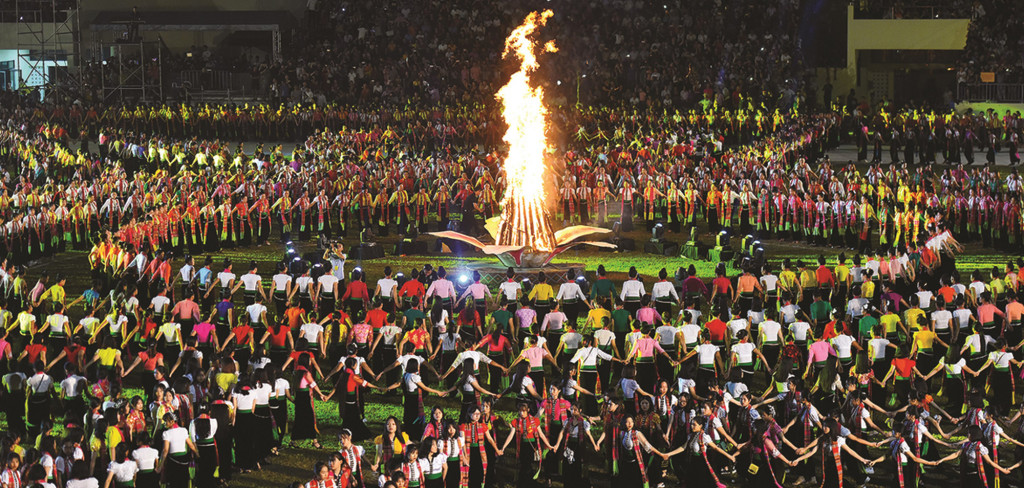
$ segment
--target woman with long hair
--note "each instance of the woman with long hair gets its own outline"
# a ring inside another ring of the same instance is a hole
[[[822,488],[839,488],[843,487],[844,472],[843,455],[852,457],[865,465],[873,466],[876,461],[866,459],[847,444],[847,439],[840,434],[841,427],[836,419],[830,418],[823,421],[823,432],[813,447],[802,456],[792,462],[785,461],[794,467],[798,462],[809,457],[820,450],[822,454]],[[750,484],[751,487],[768,485]],[[780,456],[781,461],[786,459]]]
[[[216,433],[219,427],[217,420],[211,418],[208,404],[200,403],[197,407],[197,416],[192,422],[189,429],[191,439],[197,447],[199,454],[196,461],[194,483],[197,488],[212,488],[218,485],[214,476],[218,466],[218,446],[216,440]]]
[[[469,464],[469,455],[465,445],[465,440],[459,424],[446,422],[443,426],[443,434],[437,438],[437,444],[441,455],[446,457],[446,466],[444,477],[444,488],[459,488],[464,474],[468,476]]]
[[[406,448],[400,464],[397,470],[403,474],[408,482],[408,488],[422,488],[427,484],[426,475],[430,468],[429,463],[426,459],[419,457],[421,447],[414,443],[410,443]]]
[[[967,385],[964,379],[964,371],[974,376],[978,373],[967,366],[967,361],[962,356],[959,347],[949,347],[945,355],[933,369],[926,374],[918,376],[926,382],[938,373],[943,372],[941,387],[936,396],[947,399],[945,410],[953,415],[962,415],[966,412]]]
[[[276,445],[279,439],[278,434],[270,404],[270,400],[274,393],[274,386],[265,368],[254,369],[253,376],[253,392],[256,396],[253,414],[255,418],[254,433],[258,459],[265,461],[268,456],[277,454]]]
[[[353,442],[358,442],[370,438],[372,434],[366,425],[359,407],[363,388],[381,389],[380,387],[365,380],[354,371],[358,364],[355,357],[349,357],[344,360],[345,366],[332,392],[325,400],[330,400],[336,393],[342,397],[338,399],[339,417],[341,421],[341,427],[349,431]]]
[[[516,439],[515,452],[517,460],[516,486],[521,488],[535,486],[535,472],[539,474],[540,467],[534,468],[534,463],[542,459],[542,443],[545,450],[554,449],[540,426],[540,420],[530,414],[529,406],[525,403],[520,403],[518,409],[518,416],[509,423],[510,431],[503,445],[497,452],[500,457],[513,439]]]
[[[649,483],[649,472],[643,453],[648,452],[665,459],[676,453],[681,452],[682,448],[670,453],[664,453],[660,451],[636,428],[633,416],[625,415],[616,438],[612,439],[613,476],[618,475],[615,486],[624,486],[630,488],[646,487]],[[687,486],[691,486],[688,479]]]
[[[483,338],[476,346],[475,349],[480,349],[486,346],[486,355],[491,361],[487,369],[488,374],[487,385],[493,391],[499,391],[504,388],[502,387],[505,376],[500,365],[508,363],[513,354],[512,343],[506,336],[502,334],[502,324],[495,324],[492,328],[490,333]]]
[[[268,383],[272,386],[269,402],[270,411],[273,418],[273,427],[276,431],[275,436],[275,440],[272,446],[272,454],[277,454],[282,442],[287,429],[288,411],[287,405],[289,401],[293,401],[290,384],[286,378],[281,377],[281,372],[278,366],[271,364],[264,367],[266,371]]]
[[[390,416],[384,421],[385,433],[375,438],[374,443],[376,447],[376,454],[372,465],[371,470],[385,474],[389,472],[387,468],[392,460],[402,459],[406,448],[410,443],[410,439],[409,435],[402,431],[398,420],[395,416]]]
[[[303,440],[312,439],[312,446],[318,449],[322,448],[318,440],[319,431],[314,406],[314,395],[322,400],[326,399],[315,381],[310,370],[310,355],[303,354],[298,357],[294,371],[292,385],[296,388],[294,398],[295,409],[292,433],[292,443]]]
[[[495,393],[483,387],[478,381],[473,372],[471,361],[465,361],[460,365],[461,371],[460,376],[457,382],[449,392],[457,389],[461,392],[462,396],[460,415],[460,419],[465,419],[468,414],[472,409],[481,407],[481,394],[492,396],[496,396]]]
[[[404,393],[403,425],[412,438],[422,438],[423,431],[426,421],[424,409],[423,396],[424,391],[443,397],[447,396],[447,391],[436,390],[425,385],[420,375],[419,363],[418,359],[411,359],[407,362],[402,381],[390,386],[389,390],[402,386]]]
[[[258,441],[257,420],[254,413],[257,397],[254,391],[249,377],[243,375],[237,384],[232,397],[235,415],[234,424],[235,465],[244,473],[260,469],[260,453],[257,445]]]
[[[189,469],[192,455],[200,455],[197,447],[190,438],[186,429],[178,425],[175,415],[167,412],[162,418],[165,429],[161,434],[163,442],[160,460],[157,470],[163,472],[168,486],[187,486],[190,480]]]
[[[912,488],[917,486],[919,465],[936,466],[939,462],[922,459],[916,455],[904,436],[906,424],[897,420],[890,439],[887,453],[872,461],[871,464],[876,464],[890,458],[894,464],[891,472],[896,474],[891,485],[897,488]]]
[[[542,400],[543,398],[536,388],[536,384],[530,374],[530,365],[525,362],[521,362],[514,366],[516,367],[509,385],[498,397],[499,398],[510,392],[514,393],[520,401],[529,403]]]
[[[460,427],[465,444],[464,451],[464,463],[468,468],[464,475],[468,480],[467,488],[482,488],[486,482],[488,471],[488,457],[486,445],[490,445],[495,452],[499,451],[497,445],[490,432],[490,428],[484,419],[481,410],[478,408],[471,411],[467,422],[463,423]]]
[[[975,371],[975,377],[991,366],[987,387],[994,393],[993,403],[998,416],[1009,416],[1014,396],[1014,382],[1011,370],[1012,364],[1019,367],[1024,364],[1013,357],[1013,353],[1009,351],[1005,338],[1000,337],[996,342],[993,350],[988,354],[988,358],[982,366]]]
[[[967,438],[959,450],[931,464],[936,465],[960,457],[960,486],[964,488],[990,488],[996,486],[996,479],[989,479],[985,465],[1007,475],[1013,470],[1021,466],[1021,461],[1008,468],[1004,468],[991,458],[989,449],[984,444],[984,434],[981,427],[977,425],[970,425],[967,430]]]
[[[424,470],[425,488],[444,488],[445,475],[448,469],[447,458],[445,454],[440,451],[436,437],[428,436],[423,439],[420,445],[419,459],[425,463]]]
[[[573,405],[570,410],[570,415],[563,425],[555,444],[557,448],[557,458],[561,460],[562,481],[564,486],[579,487],[584,488],[590,485],[585,473],[583,458],[585,447],[593,447],[595,451],[600,450],[591,433],[591,423],[582,413],[579,405]],[[589,441],[588,445],[585,441]]]
[[[127,442],[121,442],[115,449],[115,457],[111,461],[107,469],[107,477],[103,488],[111,488],[112,486],[117,488],[134,487],[137,474],[139,470],[137,463],[128,457],[129,447]]]

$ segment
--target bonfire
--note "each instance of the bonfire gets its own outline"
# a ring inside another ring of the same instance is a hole
[[[473,237],[452,231],[435,232],[430,235],[461,241],[475,247],[487,254],[496,255],[504,265],[538,267],[548,264],[555,256],[577,245],[589,245],[614,248],[613,244],[600,241],[582,241],[583,237],[596,234],[609,233],[608,229],[589,226],[574,226],[554,231],[548,206],[545,184],[550,181],[548,156],[550,147],[547,138],[548,110],[543,101],[543,88],[531,84],[531,75],[539,66],[537,55],[538,46],[532,36],[540,26],[544,26],[553,14],[549,9],[541,13],[533,12],[506,38],[503,58],[516,57],[519,61],[519,70],[511,76],[509,82],[497,92],[496,97],[503,105],[503,117],[508,127],[503,139],[508,145],[508,154],[503,160],[506,181],[501,216],[488,220],[485,227],[496,244],[488,245]],[[549,41],[539,48],[544,52],[557,52],[554,41]]]

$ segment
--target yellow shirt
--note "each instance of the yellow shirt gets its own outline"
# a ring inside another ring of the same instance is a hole
[[[918,308],[908,309],[905,313],[905,323],[914,330],[918,330],[921,328],[918,324],[918,317],[921,317],[925,315],[925,313],[922,309]]]
[[[936,337],[935,333],[929,330],[922,330],[914,333],[914,339],[917,345],[918,350],[930,350],[933,346],[934,341]]]
[[[215,377],[215,381],[219,387],[225,391],[229,391],[238,380],[237,374],[229,373],[218,373]]]
[[[119,350],[114,348],[104,348],[106,349],[101,349],[96,352],[99,360],[100,365],[106,367],[113,367],[115,363],[117,355],[119,352]]]
[[[880,317],[880,323],[884,326],[885,334],[895,333],[897,330],[897,324],[899,324],[900,320],[898,315],[890,313]]]
[[[50,298],[53,303],[59,303],[63,304],[65,299],[66,294],[64,288],[59,285],[53,285],[42,294],[40,300],[44,300]]]
[[[400,436],[396,436],[394,440],[393,451],[393,455],[403,455],[405,446],[409,444],[410,440],[407,434],[403,432]],[[383,435],[375,437],[374,443],[378,450],[381,450],[384,440],[384,436]]]
[[[789,270],[784,270],[779,273],[779,279],[783,284],[785,288],[790,289],[794,288],[796,283],[796,274]]]
[[[528,297],[529,300],[542,301],[550,301],[554,295],[554,289],[549,285],[545,283],[540,283],[532,289]]]
[[[593,327],[600,328],[609,323],[611,319],[611,312],[603,308],[599,307],[589,311],[588,315],[588,319],[592,324]]]
[[[816,288],[818,284],[816,275],[814,271],[809,270],[805,270],[800,272],[800,282],[801,286],[805,289],[812,288]]]
[[[875,293],[876,286],[874,282],[870,281],[865,281],[861,286],[862,296],[865,298],[870,299],[874,297]]]
[[[849,268],[844,265],[839,265],[835,268],[835,272],[836,282],[839,284],[847,283],[850,272]]]

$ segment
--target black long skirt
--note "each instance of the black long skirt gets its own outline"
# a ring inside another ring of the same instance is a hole
[[[258,462],[257,433],[257,420],[255,415],[251,412],[238,412],[235,424],[235,463],[238,468],[243,469],[255,469]]]
[[[293,430],[291,439],[294,441],[310,439],[317,439],[319,435],[315,413],[313,400],[309,389],[297,389],[294,400],[295,406],[295,416],[293,426]]]

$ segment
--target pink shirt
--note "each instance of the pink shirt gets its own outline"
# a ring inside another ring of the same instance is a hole
[[[210,337],[211,333],[215,330],[215,326],[208,322],[203,322],[196,325],[193,330],[196,334],[199,343],[205,343],[210,342]]]
[[[537,315],[535,310],[526,308],[521,308],[516,311],[516,316],[519,321],[519,328],[526,328],[531,326]]]
[[[835,351],[829,343],[824,341],[816,341],[809,346],[808,359],[809,363],[823,362],[827,359],[829,355],[836,355]]]
[[[353,336],[355,342],[362,344],[368,343],[373,331],[372,326],[366,323],[360,323],[353,326],[352,332]]]
[[[648,358],[653,357],[655,350],[662,352],[664,352],[663,348],[660,345],[657,340],[649,337],[642,337],[636,341],[634,348],[639,358]]]
[[[654,324],[656,320],[660,322],[661,317],[657,310],[651,307],[647,307],[637,310],[637,320],[650,325]]]
[[[490,295],[489,288],[488,290],[487,286],[479,282],[476,282],[468,287],[460,298],[460,300],[466,298],[467,295],[471,295],[475,300],[481,300],[485,298]]]
[[[543,364],[542,362],[546,351],[540,347],[531,347],[526,349],[522,353],[523,357],[527,359],[530,365],[531,369],[543,368]]]

